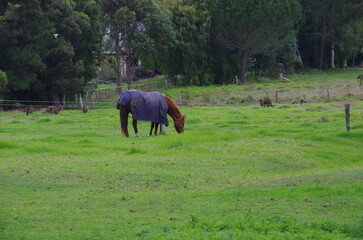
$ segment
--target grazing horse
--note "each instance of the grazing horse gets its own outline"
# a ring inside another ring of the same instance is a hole
[[[159,124],[163,124],[168,126],[167,113],[173,119],[174,123],[175,130],[179,133],[184,133],[185,115],[181,114],[178,108],[174,102],[168,97],[158,92],[147,92],[135,90],[128,90],[130,91],[123,92],[118,102],[117,107],[120,111],[120,120],[122,132],[125,137],[129,137],[128,128],[127,130],[128,122],[128,116],[130,112],[132,114],[134,131],[137,137],[139,136],[137,125],[137,120],[150,121],[151,123],[151,128],[149,134],[150,136],[155,127],[154,133],[155,137],[157,135],[157,131]]]
[[[260,101],[261,108],[262,107],[266,107],[264,106],[269,107],[269,106],[273,107],[271,100],[269,98],[266,98],[258,100]]]

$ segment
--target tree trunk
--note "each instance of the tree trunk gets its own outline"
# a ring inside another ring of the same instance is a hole
[[[333,42],[331,45],[331,62],[330,66],[333,70],[335,67],[335,62],[334,64],[335,60],[335,53],[334,48],[335,46]]]
[[[351,64],[353,68],[356,64],[355,61],[356,63],[356,59],[354,54],[352,58],[352,63]]]
[[[300,69],[304,69],[304,64],[301,57],[299,50],[297,48],[297,54],[299,63]]]
[[[118,94],[120,94],[122,93],[122,64],[122,52],[120,44],[120,36],[118,32],[114,33],[115,44],[116,62],[116,81],[118,89],[117,88]]]
[[[247,68],[247,59],[248,53],[247,51],[243,51],[241,56],[242,58],[241,65],[240,80],[240,84],[244,84],[245,83],[245,79]]]
[[[134,73],[135,65],[134,63],[135,59],[132,53],[130,53],[127,58],[126,63],[127,82],[127,83],[129,87],[132,83],[134,78]]]
[[[319,40],[320,40],[320,44],[319,48],[320,46],[319,60],[319,64],[318,68],[321,69],[323,69],[324,57],[325,38],[326,27],[325,16],[324,16],[323,20],[322,33],[321,33],[322,35]]]

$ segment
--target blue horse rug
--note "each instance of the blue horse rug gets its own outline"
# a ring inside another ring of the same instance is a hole
[[[131,104],[132,118],[136,120],[149,121],[154,122],[168,126],[168,121],[167,117],[168,105],[164,95],[158,92],[147,92],[136,90],[128,90],[130,91],[123,92],[120,97],[118,104],[124,106],[126,106],[131,99]]]

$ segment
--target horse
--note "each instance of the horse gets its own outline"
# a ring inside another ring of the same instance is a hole
[[[157,136],[157,132],[159,124],[168,125],[167,116],[168,115],[172,118],[174,123],[174,127],[177,133],[184,133],[185,115],[181,114],[181,113],[176,105],[170,98],[165,95],[158,92],[153,92],[149,93],[142,91],[134,90],[130,90],[121,94],[120,98],[117,105],[117,109],[119,109],[120,113],[120,121],[122,133],[125,137],[129,137],[128,128],[127,130],[128,122],[128,116],[130,112],[133,118],[132,122],[135,134],[138,138],[140,136],[138,131],[137,124],[137,120],[151,121],[151,125],[150,129],[149,136],[151,136],[154,129],[154,135]],[[160,113],[152,113],[149,107],[157,109],[161,111]],[[156,97],[157,99],[153,98]]]
[[[269,106],[273,107],[271,100],[269,98],[266,98],[258,100],[260,101],[261,108],[262,107],[266,107],[264,106],[269,107]]]

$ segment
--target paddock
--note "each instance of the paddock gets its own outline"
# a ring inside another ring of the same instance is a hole
[[[58,115],[44,114],[38,111],[26,116],[24,112],[15,114],[0,111],[0,124],[1,218],[4,224],[0,234],[4,239],[12,239],[23,236],[30,239],[42,233],[44,239],[58,234],[59,238],[101,238],[105,236],[123,239],[135,239],[141,236],[147,239],[168,238],[170,234],[178,238],[194,238],[190,234],[203,236],[207,228],[210,235],[227,236],[232,232],[242,238],[252,234],[257,237],[270,236],[309,236],[314,233],[321,239],[328,239],[335,235],[344,240],[358,235],[361,216],[357,211],[362,205],[362,195],[363,153],[361,149],[363,141],[363,102],[356,102],[351,105],[351,131],[346,131],[344,121],[344,104],[312,104],[277,106],[273,108],[263,109],[259,106],[224,106],[182,107],[181,111],[187,115],[185,134],[177,134],[170,126],[166,128],[166,134],[155,137],[147,137],[150,123],[140,121],[139,128],[145,134],[138,137],[123,138],[120,134],[119,117],[116,109],[96,109],[88,112],[63,110]]]

